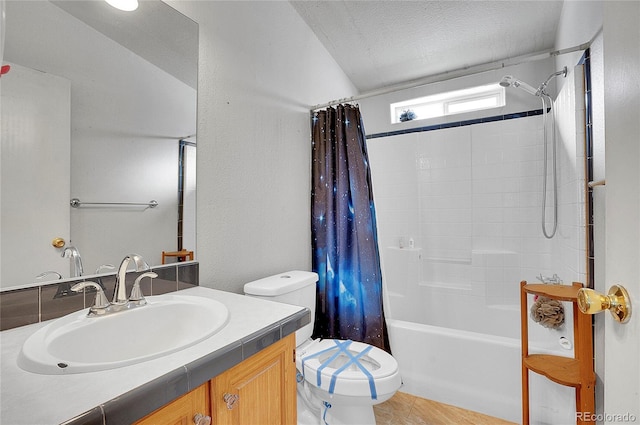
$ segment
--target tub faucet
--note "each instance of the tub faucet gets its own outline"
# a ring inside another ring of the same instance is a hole
[[[58,280],[62,279],[62,275],[59,273],[55,271],[47,271],[37,275],[35,278],[36,281],[45,280],[45,278],[46,278],[51,275],[56,276],[56,280]]]
[[[82,260],[79,252],[77,248],[73,246],[70,246],[65,249],[61,255],[64,258],[71,258],[74,265],[74,271],[71,277],[77,277],[82,276],[83,272]]]
[[[126,293],[126,287],[125,285],[127,268],[132,260],[134,263],[136,272],[145,271],[150,270],[149,266],[141,256],[137,254],[127,254],[122,261],[119,267],[116,276],[116,280],[112,304],[117,305],[123,305],[127,303],[128,299]]]
[[[563,282],[561,278],[556,274],[555,274],[551,277],[545,276],[541,274],[537,277],[542,283],[549,284],[562,284]]]

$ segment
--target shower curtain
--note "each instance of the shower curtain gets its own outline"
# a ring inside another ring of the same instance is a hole
[[[370,170],[366,149],[364,128],[359,108],[351,105],[340,105],[314,114],[312,121],[312,184],[311,203],[312,253],[313,269],[319,276],[314,337],[345,339],[367,343],[389,351],[389,345],[382,305],[382,283]]]

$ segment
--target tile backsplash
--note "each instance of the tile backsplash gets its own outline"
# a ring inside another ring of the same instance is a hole
[[[67,279],[61,281],[49,282],[43,285],[11,290],[0,291],[0,331],[61,317],[67,314],[90,307],[94,303],[95,293],[88,288],[84,292],[75,293],[69,289],[77,283],[87,280],[98,281],[106,288],[105,292],[110,300],[115,286],[115,273],[85,278]],[[199,285],[199,264],[195,261],[156,266],[151,269],[159,276],[153,279],[144,279],[141,283],[142,292],[146,296],[164,294]],[[127,294],[129,294],[135,280],[141,273],[128,272],[126,278]]]

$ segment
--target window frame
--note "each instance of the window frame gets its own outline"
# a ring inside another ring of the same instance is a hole
[[[435,94],[392,103],[390,104],[391,124],[398,124],[403,122],[423,120],[476,111],[498,108],[506,105],[506,89],[497,83],[495,83],[485,85]],[[494,103],[487,106],[478,105],[455,110],[455,105],[473,104],[480,101],[494,99]],[[414,118],[409,120],[401,121],[400,116],[407,111],[411,111],[418,115]],[[424,113],[421,117],[419,111],[427,108],[431,113]]]

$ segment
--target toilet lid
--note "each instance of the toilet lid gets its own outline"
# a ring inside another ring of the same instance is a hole
[[[398,373],[398,365],[396,360],[388,353],[376,347],[365,343],[346,340],[325,339],[316,341],[297,354],[299,365],[306,379],[320,387],[328,387],[329,393],[333,392],[337,380],[364,381],[371,389],[372,397],[375,398],[375,381]]]

